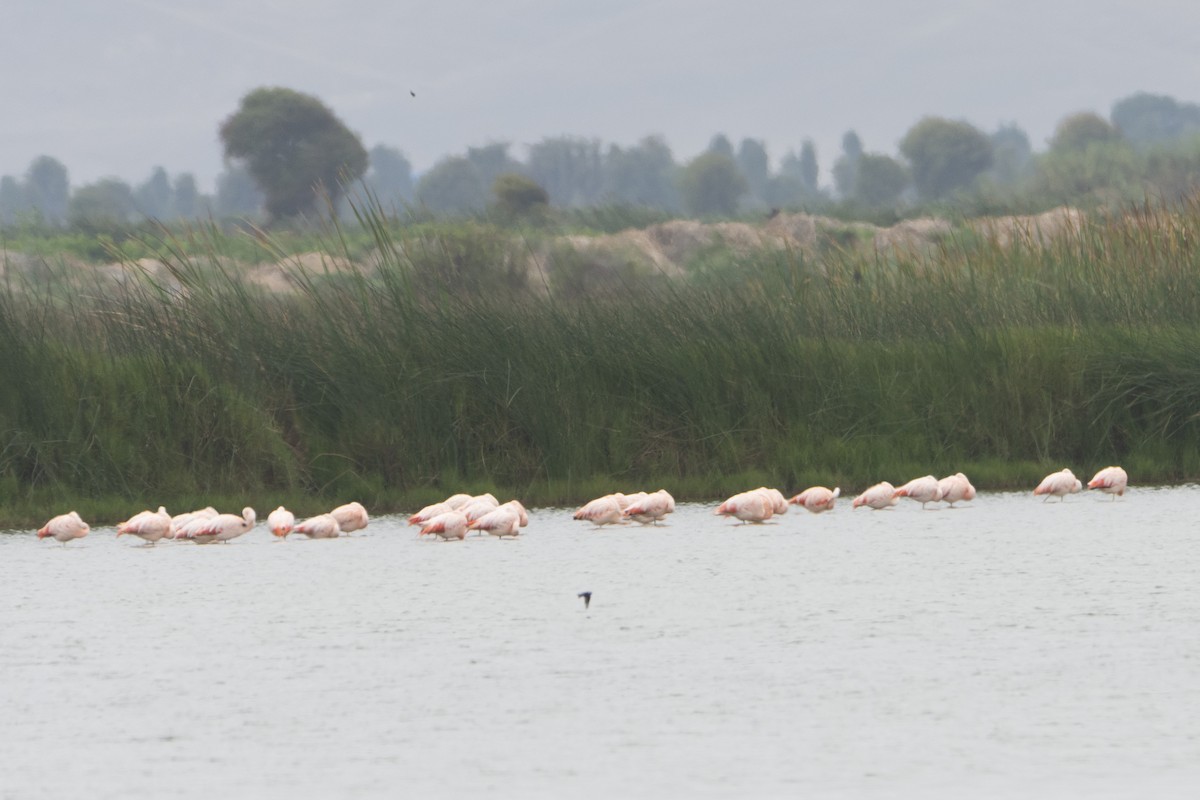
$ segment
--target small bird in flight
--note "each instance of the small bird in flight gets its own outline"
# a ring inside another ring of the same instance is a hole
[[[411,90],[410,89],[410,94],[413,98],[414,97],[416,96],[415,91]]]
[[[577,597],[583,598],[585,605],[585,610],[590,607],[590,602],[592,593],[589,591],[586,591],[578,593]]]

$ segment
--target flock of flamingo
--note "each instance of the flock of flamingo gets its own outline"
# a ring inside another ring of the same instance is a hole
[[[406,522],[419,528],[418,536],[431,535],[444,540],[462,540],[472,530],[501,538],[517,536],[529,522],[526,508],[516,499],[502,504],[491,493],[480,495],[455,494],[408,517]],[[212,507],[172,516],[161,505],[157,511],[144,510],[118,525],[117,536],[132,535],[152,545],[164,539],[205,544],[229,541],[245,534],[257,525],[256,510],[246,506],[240,515],[218,512]],[[816,485],[788,499],[777,489],[763,487],[733,495],[718,506],[714,514],[744,523],[759,524],[785,512],[793,504],[816,514],[832,510],[841,490]],[[870,487],[853,499],[852,508],[866,507],[877,510],[891,508],[903,497],[921,503],[923,509],[930,503],[955,503],[974,499],[977,491],[961,471],[940,480],[929,474],[896,487],[885,481]],[[675,500],[664,488],[655,492],[615,493],[596,498],[575,511],[574,519],[593,523],[596,527],[633,522],[654,526],[675,510]],[[268,515],[267,526],[271,534],[282,540],[292,533],[323,540],[368,527],[369,517],[362,503],[352,502],[297,523],[294,514],[281,505]],[[87,535],[91,527],[74,511],[54,517],[36,532],[39,539],[52,538],[64,544]],[[1068,468],[1046,476],[1032,493],[1047,500],[1081,491],[1084,485]],[[1123,495],[1129,481],[1126,471],[1117,465],[1099,470],[1086,486],[1117,497]]]

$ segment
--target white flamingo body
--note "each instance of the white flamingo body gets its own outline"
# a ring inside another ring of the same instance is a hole
[[[894,493],[896,497],[905,497],[921,503],[924,510],[927,503],[940,501],[942,495],[938,480],[932,474],[914,479],[895,489]]]
[[[85,522],[75,510],[71,512],[53,517],[41,528],[36,532],[39,539],[51,537],[65,545],[71,540],[86,537],[91,527]]]
[[[780,491],[776,489],[765,487],[760,487],[752,491],[762,494],[768,501],[772,509],[773,515],[781,515],[786,513],[788,509],[788,501]]]
[[[465,538],[469,523],[465,515],[459,511],[449,511],[434,517],[427,521],[420,531],[419,535],[433,534],[445,541],[454,540],[461,540]]]
[[[469,522],[473,522],[494,510],[500,506],[494,498],[484,497],[474,498],[468,503],[459,509],[468,519]]]
[[[655,492],[651,493],[627,506],[623,513],[625,517],[634,519],[644,525],[655,524],[660,521],[675,510],[674,498],[663,488]]]
[[[208,519],[216,516],[219,512],[214,508],[210,506],[206,508],[184,513],[172,517],[172,532],[167,538],[178,538],[178,532],[191,523],[199,519]]]
[[[308,519],[296,525],[293,529],[295,533],[301,534],[313,539],[322,539],[337,538],[341,532],[340,524],[335,516],[331,513],[326,513]]]
[[[353,502],[339,506],[329,512],[337,521],[341,532],[345,533],[366,528],[369,523],[369,516],[364,506],[358,502]]]
[[[268,515],[267,521],[267,525],[271,533],[277,537],[284,538],[294,530],[295,522],[295,517],[293,513],[282,506],[279,506]]]
[[[716,515],[736,518],[744,524],[749,523],[760,524],[770,519],[774,514],[773,505],[769,497],[763,493],[756,490],[737,494],[727,499],[714,511]]]
[[[895,494],[895,487],[887,481],[883,481],[869,488],[860,494],[852,503],[852,509],[865,506],[874,510],[882,510],[895,505],[899,501]]]
[[[1082,489],[1082,484],[1069,469],[1067,468],[1046,476],[1034,490],[1034,495],[1045,495],[1044,503],[1052,496],[1059,497],[1060,501],[1064,500],[1066,495],[1078,492]]]
[[[157,512],[146,510],[140,512],[124,522],[120,523],[117,528],[117,537],[127,534],[141,538],[150,544],[154,544],[165,537],[173,536],[173,525],[172,518],[166,511],[165,507],[160,506]]]
[[[801,506],[812,513],[821,513],[834,509],[836,499],[840,496],[840,486],[832,490],[822,486],[815,486],[807,489],[790,499],[789,503]]]
[[[1128,478],[1126,471],[1118,466],[1110,466],[1099,470],[1087,485],[1089,489],[1098,489],[1102,492],[1112,495],[1113,499],[1122,495],[1127,487]]]
[[[516,537],[519,533],[521,516],[518,510],[510,505],[506,504],[495,509],[468,523],[468,529],[484,531],[491,535],[502,537],[509,536]]]
[[[956,502],[973,500],[976,495],[976,490],[965,475],[960,472],[941,479],[938,483],[941,494],[941,501],[946,502],[953,508]]]
[[[619,524],[623,523],[623,516],[620,501],[616,495],[610,494],[592,500],[577,510],[574,514],[574,519],[592,522],[598,527],[606,525]]]

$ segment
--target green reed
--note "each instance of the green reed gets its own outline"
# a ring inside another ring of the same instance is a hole
[[[1120,460],[1137,481],[1184,480],[1200,475],[1200,274],[1194,233],[1200,212],[1142,208],[1120,219],[1100,220],[1044,245],[1031,236],[1004,244],[966,230],[930,248],[880,252],[851,248],[815,256],[780,250],[733,257],[685,277],[633,275],[581,295],[559,296],[519,274],[535,244],[485,224],[399,228],[372,208],[359,209],[354,246],[371,270],[346,271],[347,236],[335,226],[322,238],[328,262],[320,270],[293,270],[294,292],[274,295],[254,287],[223,253],[223,234],[211,230],[206,252],[166,234],[155,241],[156,257],[168,265],[171,280],[151,280],[129,263],[124,285],[74,280],[69,290],[10,285],[0,296],[0,516],[12,520],[52,502],[91,502],[99,512],[125,504],[188,506],[206,496],[287,499],[303,507],[354,497],[382,510],[420,502],[463,488],[519,494],[531,502],[573,502],[615,488],[667,486],[682,497],[707,497],[763,481],[791,490],[815,483],[855,486],[964,469],[982,486],[1024,486],[1061,465],[1083,472]]]

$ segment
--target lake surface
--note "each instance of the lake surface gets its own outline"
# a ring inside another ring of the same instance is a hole
[[[665,527],[592,530],[562,509],[538,509],[520,540],[425,541],[397,517],[375,519],[366,532],[334,541],[273,540],[262,525],[229,546],[163,542],[151,548],[102,528],[65,547],[26,533],[0,534],[0,799],[89,798],[664,797],[1195,797],[1200,785],[1200,541],[1196,519],[1200,488],[1134,489],[1116,503],[1088,494],[1045,504],[1028,494],[985,494],[960,509],[927,511],[908,501],[890,511],[851,510],[847,497],[828,515],[793,510],[770,526],[736,526],[711,514],[715,505],[681,505]],[[576,595],[592,591],[590,611]]]

